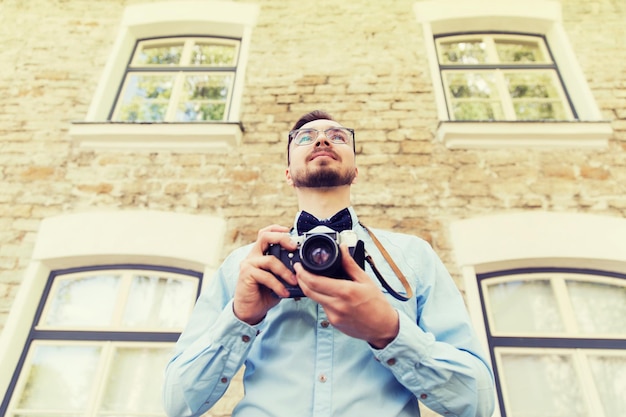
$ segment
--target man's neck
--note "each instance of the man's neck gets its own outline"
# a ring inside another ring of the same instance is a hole
[[[350,206],[350,186],[341,186],[343,187],[321,188],[296,188],[296,196],[297,194],[300,209],[308,212],[319,219],[327,219],[346,207]]]

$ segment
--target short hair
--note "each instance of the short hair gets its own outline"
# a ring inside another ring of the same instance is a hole
[[[308,123],[313,121],[322,119],[329,120],[335,120],[330,114],[322,110],[315,110],[303,115],[294,125],[291,130],[299,129],[304,125]]]
[[[294,124],[291,130],[295,130],[300,128],[304,125],[310,122],[317,120],[335,120],[330,114],[322,110],[314,110],[301,116],[299,120]],[[292,139],[289,135],[287,146],[287,159],[288,165],[290,162],[290,146]]]

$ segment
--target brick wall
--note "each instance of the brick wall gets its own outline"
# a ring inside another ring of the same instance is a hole
[[[0,0],[0,233],[0,329],[5,322],[32,251],[40,220],[51,215],[95,209],[152,209],[223,216],[229,222],[224,253],[255,238],[258,229],[270,223],[289,224],[296,209],[296,199],[284,180],[286,131],[301,114],[316,108],[326,109],[346,125],[356,128],[360,180],[353,188],[353,201],[365,224],[419,235],[429,240],[457,279],[459,275],[447,236],[451,221],[490,213],[528,210],[573,211],[623,217],[626,213],[626,35],[626,8],[622,0],[562,0],[564,26],[605,120],[611,120],[614,133],[607,150],[449,150],[433,138],[438,121],[422,33],[411,10],[415,0],[399,0],[384,3],[368,0],[302,2],[298,0],[246,0],[261,4],[260,18],[253,32],[242,116],[245,132],[242,145],[228,154],[156,152],[125,153],[80,151],[71,144],[67,131],[72,120],[83,120],[115,38],[125,6],[149,1],[119,0]]]
[[[242,146],[225,155],[207,154],[85,152],[73,147],[67,133],[72,120],[83,120],[117,33],[124,7],[140,1],[38,0],[0,2],[2,47],[0,51],[0,327],[4,321],[29,259],[40,220],[56,214],[95,209],[145,208],[225,216],[229,229],[224,253],[254,238],[258,228],[273,222],[289,223],[297,204],[292,192],[284,183],[285,133],[300,114],[315,108],[327,109],[346,125],[356,128],[360,178],[353,190],[353,200],[365,223],[420,235],[430,241],[456,277],[457,273],[446,233],[452,220],[494,212],[528,210],[578,211],[617,216],[625,215],[626,141],[626,52],[620,47],[626,40],[624,7],[615,0],[562,2],[565,28],[605,119],[610,120],[615,131],[608,150],[449,150],[434,140],[437,117],[421,32],[412,13],[413,1],[396,1],[385,5],[365,0],[345,2],[318,1],[304,12],[299,1],[262,1],[258,25],[254,28],[242,116],[245,130]]]

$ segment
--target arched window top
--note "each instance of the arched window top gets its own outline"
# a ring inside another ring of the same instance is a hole
[[[490,335],[500,337],[558,337],[581,338],[626,339],[626,323],[623,319],[626,315],[626,275],[602,273],[598,271],[555,269],[527,269],[529,270],[503,271],[478,277],[484,302]]]
[[[459,221],[452,224],[451,230],[457,262],[462,266],[471,266],[479,273],[531,266],[594,268],[626,273],[626,218],[577,213],[527,212],[479,217]]]

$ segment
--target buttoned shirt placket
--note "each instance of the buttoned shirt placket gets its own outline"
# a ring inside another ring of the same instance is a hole
[[[334,341],[333,330],[323,309],[320,305],[317,305],[317,340],[315,360],[315,379],[312,416],[321,417],[331,416],[332,392],[332,381],[333,345]]]

